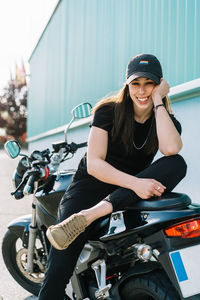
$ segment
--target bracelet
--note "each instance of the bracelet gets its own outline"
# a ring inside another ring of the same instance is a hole
[[[165,107],[165,105],[163,104],[159,104],[154,107],[154,112],[157,111],[158,107],[162,106]]]

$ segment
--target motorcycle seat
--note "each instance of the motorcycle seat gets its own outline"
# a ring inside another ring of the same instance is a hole
[[[191,204],[191,200],[188,195],[180,193],[170,192],[166,192],[168,193],[164,193],[161,197],[152,197],[151,199],[147,200],[140,200],[136,202],[133,206],[129,207],[125,207],[123,211],[125,212],[128,211],[133,211],[137,212],[142,211],[150,211],[177,210],[181,210],[187,207]],[[107,232],[109,227],[110,221],[110,216],[105,216],[95,222],[93,230],[95,236],[90,239],[91,240],[98,240],[98,238],[104,236]]]
[[[183,209],[187,207],[187,206],[191,204],[191,200],[189,196],[185,194],[172,192],[166,192],[168,193],[164,193],[161,197],[152,197],[151,199],[147,200],[142,200],[135,202],[133,206],[129,207],[125,207],[125,210],[140,210],[140,211],[144,210],[151,211],[164,210],[179,209]]]

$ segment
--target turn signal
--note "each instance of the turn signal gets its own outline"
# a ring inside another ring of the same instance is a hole
[[[169,229],[164,230],[165,234],[169,237],[173,237],[188,238],[192,238],[200,236],[200,220],[198,219],[196,220],[192,220],[167,228]]]

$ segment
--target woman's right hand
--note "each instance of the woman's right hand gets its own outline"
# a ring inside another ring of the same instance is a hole
[[[166,188],[163,184],[158,181],[154,179],[142,178],[137,178],[134,187],[134,189],[132,189],[140,198],[144,199],[148,199],[154,196],[158,196],[159,197],[162,195]]]

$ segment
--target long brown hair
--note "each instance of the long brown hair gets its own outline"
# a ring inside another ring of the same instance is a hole
[[[94,113],[101,107],[109,105],[113,107],[114,117],[113,122],[113,126],[111,132],[111,136],[113,141],[121,141],[124,147],[127,154],[132,152],[133,148],[135,125],[134,112],[132,99],[130,97],[129,92],[129,88],[126,83],[123,88],[115,95],[108,97],[104,98],[97,103],[94,107],[92,111]],[[156,131],[156,124],[154,111],[152,109],[152,124],[149,130],[148,136],[148,140],[143,149],[147,154],[153,154],[157,151],[158,147],[158,141]],[[166,109],[169,113],[172,113],[169,97],[167,96],[163,99],[162,99]]]

